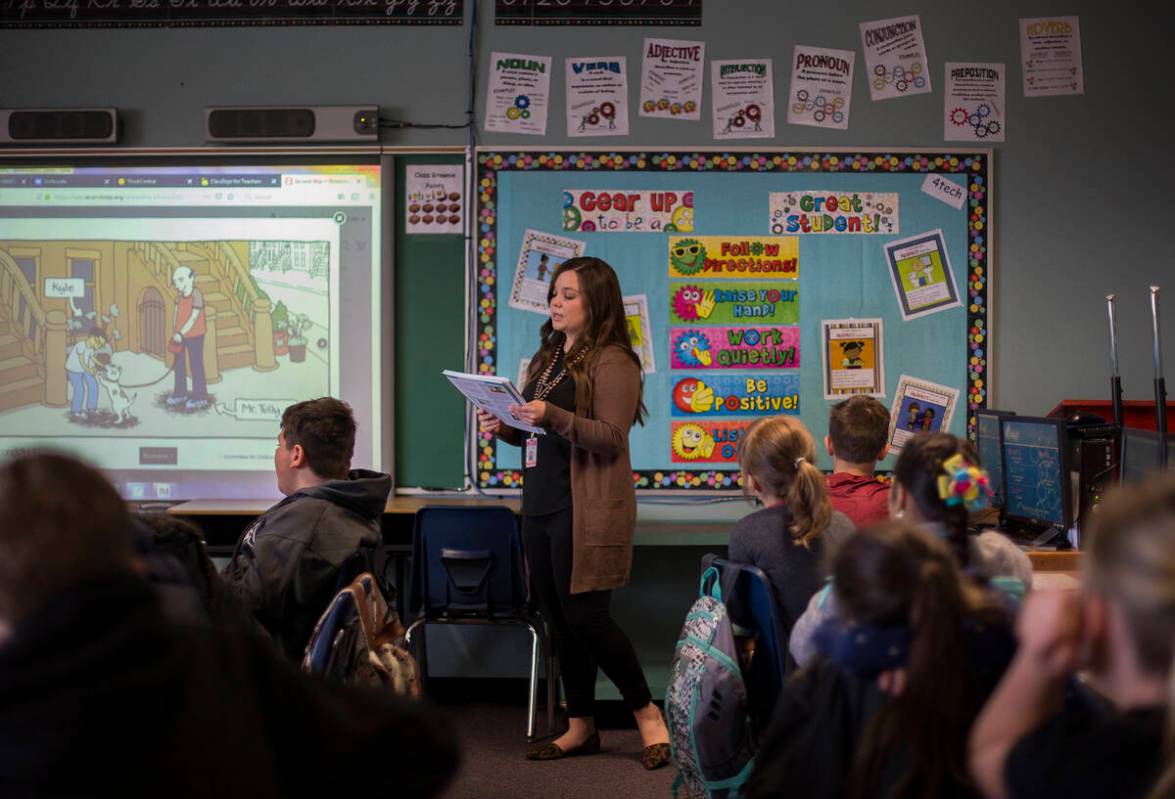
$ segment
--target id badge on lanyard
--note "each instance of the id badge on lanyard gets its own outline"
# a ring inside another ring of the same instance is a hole
[[[537,436],[531,435],[526,439],[525,446],[525,468],[534,468],[537,464],[538,457]]]

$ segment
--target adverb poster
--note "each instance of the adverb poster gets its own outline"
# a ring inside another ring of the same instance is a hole
[[[936,230],[924,234],[888,243],[884,246],[891,277],[903,319],[908,320],[960,306],[961,304],[942,231]]]
[[[848,126],[852,91],[852,81],[855,53],[851,51],[807,47],[798,44],[794,49],[791,80],[789,90],[788,123],[845,130]]]
[[[916,434],[948,429],[960,391],[950,387],[914,378],[903,374],[900,378],[891,409],[889,444],[890,455],[900,452],[906,442]]]
[[[603,136],[623,136],[629,133],[627,75],[626,58],[622,56],[592,58],[565,58],[566,116],[568,137]]]
[[[461,233],[463,229],[463,215],[464,173],[461,165],[421,165],[409,165],[406,169],[405,206],[405,231],[410,234],[424,234]]]
[[[900,232],[899,215],[899,194],[893,193],[853,192],[816,189],[798,192],[773,192],[769,194],[769,225],[772,233],[815,234],[896,234]]]
[[[858,394],[880,397],[885,395],[883,332],[882,318],[868,319],[838,319],[822,321],[823,370],[824,399],[828,400],[841,399]]]
[[[705,42],[654,38],[644,38],[639,115],[643,116],[685,120],[700,120],[703,85]]]
[[[516,268],[509,301],[511,307],[547,315],[549,311],[548,297],[551,279],[556,268],[567,259],[583,255],[585,246],[583,242],[529,229],[525,232]]]
[[[736,235],[725,236],[669,237],[669,278],[713,277],[734,278],[778,277],[799,278],[799,242],[797,237],[763,237]]]
[[[741,326],[671,328],[670,334],[670,364],[673,369],[796,369],[800,367],[800,331],[798,326],[745,325]]]
[[[860,32],[865,56],[871,99],[876,101],[911,95],[928,93],[932,91],[928,64],[919,15],[909,16],[861,23]]]
[[[490,76],[483,127],[486,131],[538,135],[545,135],[546,131],[551,65],[551,57],[493,52],[490,59]]]
[[[944,138],[949,141],[979,142],[983,141],[1002,142],[1005,138],[1005,65],[997,63],[965,63],[949,62],[945,64],[944,123]]]
[[[563,230],[569,232],[688,232],[694,230],[693,192],[595,189],[591,190],[570,189],[563,191]]]
[[[1023,86],[1025,97],[1084,94],[1084,86],[1079,18],[1075,16],[1064,17],[1026,18],[1019,19]]]
[[[716,416],[770,416],[782,414],[796,414],[800,413],[799,377],[797,372],[763,375],[744,375],[725,373],[698,375],[675,375],[673,379],[671,416],[675,417]]]
[[[626,321],[632,346],[640,359],[642,371],[647,374],[656,372],[655,351],[650,321],[647,295],[641,294],[623,297]]]
[[[719,140],[774,137],[774,99],[771,59],[751,60],[711,61],[712,115],[714,138]]]

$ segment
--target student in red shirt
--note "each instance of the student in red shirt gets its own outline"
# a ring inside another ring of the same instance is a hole
[[[886,455],[890,416],[884,405],[874,398],[866,396],[854,396],[833,406],[829,418],[829,435],[825,437],[825,446],[833,461],[833,471],[826,479],[827,493],[833,507],[847,516],[859,527],[888,520],[887,503],[890,486],[874,478],[875,463]]]

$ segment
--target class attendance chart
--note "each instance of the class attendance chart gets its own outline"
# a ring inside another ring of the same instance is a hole
[[[828,408],[848,394],[826,399],[824,323],[869,325],[868,341],[837,354],[838,384],[892,404],[900,375],[953,389],[960,397],[948,431],[965,436],[974,423],[974,409],[986,406],[991,341],[987,305],[991,266],[988,254],[991,157],[989,151],[768,151],[726,149],[675,151],[481,150],[477,156],[477,282],[469,306],[477,344],[475,369],[482,373],[515,376],[521,360],[534,354],[545,313],[510,307],[512,278],[527,236],[537,232],[581,242],[583,255],[603,259],[615,269],[625,296],[644,295],[649,321],[632,334],[655,355],[643,378],[648,421],[629,432],[635,487],[647,491],[738,491],[737,444],[754,420],[779,413],[799,415],[819,442],[827,432]],[[477,484],[487,490],[519,488],[520,452],[469,430]],[[932,232],[943,249],[925,272],[907,268],[897,292],[886,245]],[[960,300],[912,317],[900,301],[903,295],[939,282],[953,286]],[[964,204],[927,189],[927,176],[942,176],[967,195]],[[856,369],[869,374],[849,380]]]

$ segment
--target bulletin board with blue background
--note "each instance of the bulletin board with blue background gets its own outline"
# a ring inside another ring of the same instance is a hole
[[[943,429],[960,436],[973,430],[975,410],[986,406],[989,332],[991,151],[508,151],[478,150],[476,295],[470,304],[476,333],[476,370],[518,381],[525,362],[537,349],[548,280],[558,263],[580,254],[608,261],[619,277],[634,346],[643,363],[647,421],[630,432],[634,485],[644,491],[735,491],[741,488],[736,456],[738,438],[757,417],[797,413],[816,438],[822,466],[830,466],[822,447],[830,405],[855,393],[871,394],[896,412],[890,441],[898,447],[910,431]],[[470,441],[477,484],[484,489],[517,489],[522,479],[520,450],[476,433]]]

